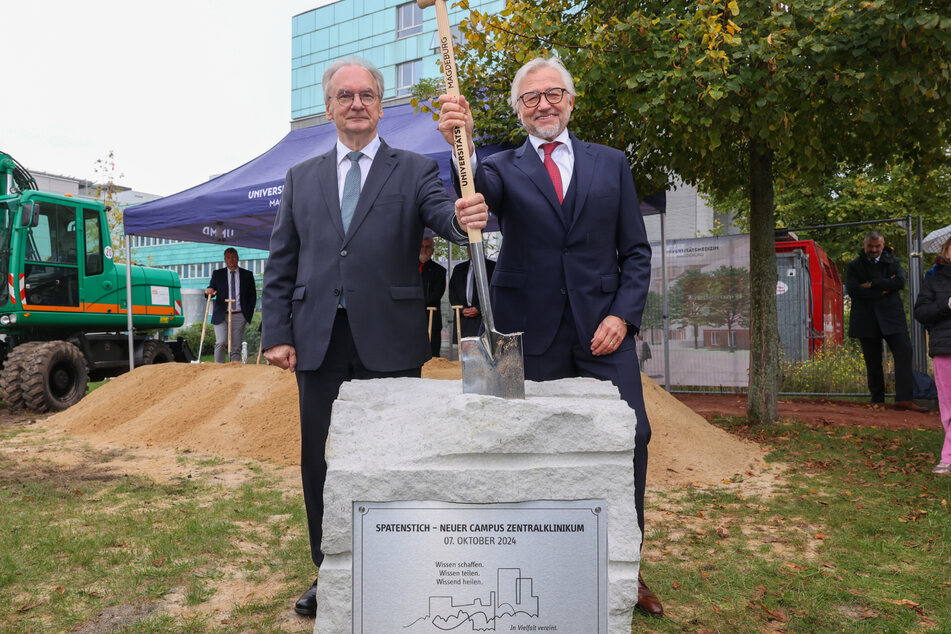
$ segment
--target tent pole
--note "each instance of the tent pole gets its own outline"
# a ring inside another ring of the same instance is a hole
[[[662,291],[662,313],[665,385],[666,391],[670,392],[671,388],[670,371],[669,336],[668,293],[668,285],[666,261],[666,212],[660,214],[661,244]]]
[[[134,368],[134,350],[133,327],[133,309],[131,273],[132,260],[131,257],[131,234],[125,234],[125,240],[126,262],[126,288],[127,310],[128,341],[129,351],[129,369],[131,372]]]

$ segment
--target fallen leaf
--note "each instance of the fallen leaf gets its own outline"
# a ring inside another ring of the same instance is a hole
[[[674,582],[672,585],[672,588],[675,589],[679,589],[681,586],[682,585],[678,582]]]
[[[883,599],[884,601],[898,605],[906,607],[915,608],[919,607],[919,604],[913,601],[906,599],[895,600],[889,599]]]
[[[819,540],[823,540],[827,539],[827,535],[826,534],[821,532],[817,532],[814,536],[815,539]]]

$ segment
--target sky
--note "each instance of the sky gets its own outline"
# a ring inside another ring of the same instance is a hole
[[[326,4],[330,0],[166,0],[158,3],[135,0],[18,0],[4,3],[0,16],[4,27],[0,47],[5,88],[0,103],[0,150],[14,157],[29,170],[96,180],[96,161],[114,153],[118,184],[165,197],[246,163],[276,144],[290,129],[291,48],[292,16]]]

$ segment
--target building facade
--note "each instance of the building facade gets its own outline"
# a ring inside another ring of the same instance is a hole
[[[442,74],[439,65],[437,27],[434,9],[421,10],[415,0],[339,0],[292,17],[292,112],[293,126],[302,127],[324,123],[325,105],[321,81],[324,70],[335,61],[351,57],[361,57],[375,65],[384,76],[384,101],[408,99],[414,85],[422,78],[441,78]],[[486,13],[495,13],[504,7],[504,0],[469,0],[469,8]],[[452,7],[453,2],[447,2],[450,23],[455,33],[458,23],[468,16],[468,11]]]

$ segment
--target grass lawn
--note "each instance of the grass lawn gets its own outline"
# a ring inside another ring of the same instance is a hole
[[[736,485],[649,492],[644,577],[664,602],[666,619],[634,615],[632,632],[951,632],[951,477],[930,474],[941,441],[939,432],[805,426],[794,422],[755,427],[737,419],[722,419],[717,425],[770,447],[769,460],[789,465],[768,494]],[[135,460],[133,452],[97,449],[44,433],[40,423],[0,425],[0,632],[310,632],[314,622],[292,615],[292,602],[312,579],[299,489],[268,464],[181,453],[176,457],[181,476],[161,479],[109,468],[118,462]]]

